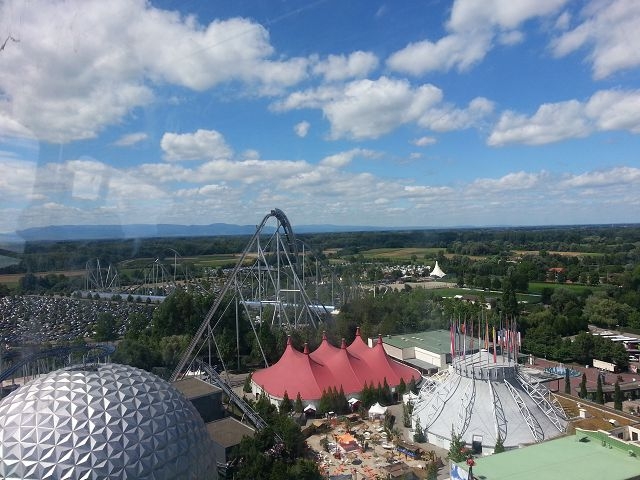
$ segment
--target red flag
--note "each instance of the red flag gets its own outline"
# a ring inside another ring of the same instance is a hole
[[[493,357],[494,363],[497,363],[496,350],[496,336],[495,325],[493,328]]]
[[[452,362],[455,356],[454,338],[454,334],[453,329],[454,329],[453,322],[451,323],[450,332],[451,350],[451,354]]]

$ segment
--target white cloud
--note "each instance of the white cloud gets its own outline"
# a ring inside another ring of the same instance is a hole
[[[310,123],[306,121],[301,121],[303,122],[300,122],[294,126],[294,131],[296,135],[302,138],[306,137],[308,133],[310,127]]]
[[[414,87],[407,80],[395,79],[383,76],[376,80],[365,79],[352,81],[341,87],[321,87],[293,93],[284,99],[271,105],[272,110],[279,111],[306,108],[320,108],[331,125],[330,139],[349,138],[358,139],[377,138],[392,131],[401,125],[413,123],[435,131],[449,131],[478,126],[493,111],[494,103],[483,97],[474,98],[465,109],[459,109],[452,105],[442,103],[443,94],[440,89],[429,83]]]
[[[633,133],[640,133],[640,90],[627,91],[617,90],[603,90],[595,93],[585,104],[575,100],[541,105],[531,117],[510,111],[503,112],[497,124],[490,135],[487,143],[492,146],[498,146],[514,143],[521,143],[531,145],[538,145],[561,141],[566,139],[584,137],[596,131],[627,130]]]
[[[273,106],[275,110],[286,110],[296,108],[321,108],[331,125],[331,138],[353,138],[357,139],[376,138],[391,131],[401,125],[418,120],[429,109],[441,101],[443,93],[437,87],[427,84],[414,88],[405,80],[391,79],[383,76],[376,80],[363,79],[350,82],[341,89],[336,87],[319,89],[293,93],[289,97]]]
[[[0,197],[7,201],[19,201],[31,193],[35,179],[36,171],[36,163],[31,161],[27,161],[14,157],[6,152],[0,151],[0,169],[2,173],[0,176]]]
[[[124,135],[114,142],[114,145],[122,147],[131,146],[141,142],[147,140],[148,136],[146,133],[142,132],[133,133]]]
[[[584,137],[590,133],[589,125],[583,115],[582,105],[576,100],[551,104],[543,104],[531,118],[509,111],[503,113],[498,123],[488,139],[488,145],[497,146],[513,143],[522,143],[530,145],[540,145],[555,142],[569,138]]]
[[[640,134],[640,90],[631,91],[611,90],[604,90],[595,93],[589,100],[585,107],[585,114],[590,118],[594,119],[596,129],[605,131],[612,130],[628,130],[633,133]]]
[[[366,158],[374,158],[379,155],[371,150],[356,148],[325,157],[320,161],[320,165],[335,168],[340,168],[349,164],[354,158],[358,156]]]
[[[323,75],[326,81],[342,81],[351,78],[360,78],[366,76],[378,66],[379,61],[375,54],[370,52],[356,51],[347,56],[343,55],[329,55],[327,59],[316,64],[313,68],[313,72],[318,75]]]
[[[170,133],[165,133],[161,140],[161,147],[164,153],[165,160],[170,161],[196,160],[226,158],[230,157],[233,153],[232,149],[226,143],[223,136],[218,132],[214,130],[206,130],[200,129],[193,133],[182,134]]]
[[[589,48],[588,60],[592,63],[593,75],[595,79],[603,79],[619,71],[634,68],[640,66],[640,56],[638,47],[640,43],[640,3],[634,0],[599,0],[589,2],[584,8],[580,16],[582,22],[571,30],[560,35],[552,44],[554,54],[560,58],[583,48]]]
[[[629,186],[633,185],[638,186],[640,183],[640,169],[635,167],[615,167],[608,170],[595,171],[573,176],[561,182],[561,187],[572,188],[581,188],[602,187],[618,185],[624,185]]]
[[[266,28],[248,19],[234,18],[201,25],[194,16],[182,16],[177,13],[156,8],[144,0],[115,0],[108,2],[97,0],[40,1],[29,2],[17,20],[11,2],[0,3],[0,21],[5,32],[17,27],[9,22],[19,22],[20,41],[3,50],[0,87],[5,99],[0,105],[0,117],[7,117],[33,131],[39,139],[52,142],[66,142],[94,137],[107,126],[120,121],[135,108],[145,106],[154,101],[154,87],[159,84],[168,83],[200,91],[231,81],[244,82],[252,87],[252,91],[270,94],[307,77],[308,60],[301,58],[271,60],[275,53]]]
[[[410,142],[414,145],[422,147],[432,145],[436,143],[437,139],[433,137],[425,136],[412,140],[414,141]]]
[[[446,71],[456,68],[460,71],[466,70],[483,59],[491,45],[491,35],[486,32],[473,32],[473,35],[465,34],[458,34],[446,36],[435,42],[425,40],[409,44],[404,48],[391,55],[387,61],[387,65],[393,70],[417,76],[432,71]]]
[[[544,171],[537,173],[530,173],[521,171],[507,174],[502,177],[495,179],[482,178],[474,181],[469,185],[469,189],[478,193],[488,191],[497,192],[501,191],[522,190],[528,190],[539,186],[549,178],[548,174]]]
[[[449,105],[445,105],[441,107],[430,109],[418,120],[418,124],[431,130],[443,132],[464,129],[476,126],[484,120],[487,116],[493,112],[494,103],[485,98],[481,97],[477,97],[470,102],[467,108],[463,109],[459,109]]]
[[[501,33],[498,37],[498,42],[503,45],[511,46],[516,45],[520,43],[524,40],[524,34],[520,31],[514,30],[507,32]]]
[[[457,0],[453,5],[447,27],[449,34],[435,41],[425,40],[411,43],[388,58],[387,65],[393,70],[414,75],[420,75],[432,71],[467,70],[482,60],[492,48],[496,37],[501,44],[510,45],[523,41],[523,34],[516,29],[528,20],[556,13],[568,0],[523,0],[516,2],[506,0],[488,0],[479,2],[475,0]]]

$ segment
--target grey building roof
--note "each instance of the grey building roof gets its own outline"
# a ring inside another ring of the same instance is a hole
[[[78,479],[85,478],[118,479],[217,479],[215,454],[204,424],[194,407],[169,383],[150,373],[128,366],[113,364],[99,364],[61,369],[35,379],[0,401],[0,478],[27,479],[58,478]]]
[[[498,356],[495,364],[491,353],[483,351],[476,354],[457,359],[447,372],[431,381],[425,379],[414,408],[414,419],[418,419],[430,442],[430,435],[450,441],[452,429],[470,445],[475,437],[481,437],[484,447],[494,448],[499,431],[506,449],[538,442],[561,435],[566,427],[566,418],[561,408],[543,385],[531,381],[516,363]]]
[[[239,444],[244,436],[252,436],[255,434],[255,430],[251,427],[231,417],[228,417],[217,421],[206,423],[207,431],[211,439],[216,443],[226,448]]]
[[[186,377],[172,383],[172,385],[182,393],[189,400],[206,396],[222,391],[221,389],[213,385],[198,378],[192,377]]]

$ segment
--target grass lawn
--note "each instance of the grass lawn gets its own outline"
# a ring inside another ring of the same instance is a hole
[[[411,261],[412,256],[416,256],[419,261],[424,260],[426,255],[430,259],[435,258],[439,252],[443,250],[442,248],[415,248],[383,248],[367,250],[359,252],[367,259],[381,259],[379,258],[391,259],[400,261],[402,260]]]
[[[550,288],[554,289],[559,288],[565,288],[579,294],[587,290],[589,290],[593,292],[601,290],[605,290],[603,286],[592,286],[581,284],[564,284],[541,282],[529,282],[529,293],[541,294],[544,288]]]
[[[429,290],[444,297],[452,297],[456,295],[477,296],[483,296],[486,298],[501,298],[502,295],[502,291],[487,291],[479,289],[455,288],[444,288],[438,289]],[[539,303],[541,299],[539,295],[516,293],[517,298],[519,302],[525,301],[529,303]]]

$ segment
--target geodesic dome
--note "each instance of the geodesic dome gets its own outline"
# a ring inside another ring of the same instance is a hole
[[[34,379],[0,401],[0,479],[15,479],[217,479],[215,455],[203,421],[194,407],[173,386],[151,373],[128,366],[115,364],[99,364],[64,368]]]

